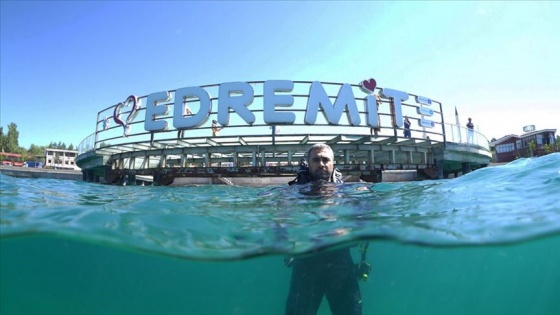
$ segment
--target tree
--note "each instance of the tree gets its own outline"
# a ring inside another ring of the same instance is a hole
[[[57,141],[59,142],[54,141],[50,143],[49,144],[49,148],[54,149],[65,149],[66,147],[66,145],[61,142],[63,141]]]
[[[57,142],[59,143],[55,142],[50,142],[48,146],[48,148],[56,149],[60,149],[65,150],[67,149],[67,147],[65,143],[61,141]],[[73,150],[69,148],[68,146],[68,150]]]
[[[530,157],[533,157],[535,153],[536,148],[536,144],[534,140],[533,140],[529,142],[529,145],[528,143]]]
[[[8,126],[8,130],[7,134],[4,133],[4,129],[0,125],[0,151],[5,152],[21,154],[24,160],[30,159],[31,160],[36,160],[37,156],[43,156],[44,152],[45,146],[41,146],[33,144],[30,145],[29,149],[26,150],[25,148],[19,146],[19,132],[15,123],[11,122]],[[46,147],[56,149],[66,149],[66,145],[63,141],[55,142],[51,142]],[[71,143],[68,149],[73,151],[73,146]],[[57,157],[57,160],[60,160],[60,157]]]
[[[27,151],[29,156],[34,160],[35,160],[37,156],[43,156],[44,154],[44,147],[33,144],[32,143]]]
[[[62,161],[61,160],[58,152],[55,152],[54,160],[55,167],[55,169],[57,164],[61,164]]]
[[[68,150],[74,150],[73,144],[71,144],[68,146]]]
[[[17,151],[19,147],[18,140],[19,136],[19,132],[17,130],[17,125],[13,122],[8,125],[8,132],[6,137],[6,141],[5,148],[6,152],[15,152]]]
[[[555,152],[555,149],[553,144],[545,144],[543,147],[543,149],[545,153],[545,154],[549,154]]]
[[[3,152],[5,151],[6,142],[7,138],[4,134],[3,127],[0,127],[0,151]]]

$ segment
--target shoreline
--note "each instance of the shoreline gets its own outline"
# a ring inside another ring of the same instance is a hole
[[[220,177],[188,177],[176,178],[172,186],[201,185],[229,185],[255,187],[284,184],[295,178],[295,176],[261,177],[230,177],[226,178]],[[0,166],[0,173],[2,174],[18,178],[46,178],[68,180],[76,180],[83,181],[83,175],[81,171],[75,170],[50,169],[38,168],[25,168],[10,166]],[[384,171],[382,182],[414,181],[417,180],[416,171]],[[361,182],[361,180],[352,176],[347,176],[344,182]],[[147,183],[152,181],[151,178],[142,179],[138,178],[139,182],[143,181]]]
[[[14,177],[23,178],[49,178],[53,179],[76,180],[82,180],[83,176],[81,171],[77,170],[50,169],[38,168],[28,168],[9,166],[0,166],[0,173],[6,175]]]

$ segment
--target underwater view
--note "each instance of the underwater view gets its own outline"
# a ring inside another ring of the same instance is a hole
[[[15,178],[0,174],[0,314],[201,314],[215,315],[284,314],[293,268],[286,265],[286,258],[318,255],[349,247],[354,262],[367,261],[372,271],[360,282],[363,315],[398,314],[560,314],[560,152],[537,158],[520,159],[508,164],[483,168],[454,179],[390,183],[348,183],[323,187],[327,194],[316,195],[312,184],[287,186],[273,186],[260,188],[219,185],[169,187],[153,186],[113,186],[66,180]],[[323,299],[318,314],[331,314],[327,300]]]

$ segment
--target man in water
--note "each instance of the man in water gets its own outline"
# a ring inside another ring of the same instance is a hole
[[[326,297],[333,315],[362,315],[362,304],[357,272],[350,253],[349,247],[322,252],[308,256],[290,259],[289,264],[292,268],[291,283],[285,311],[285,315],[316,315],[324,295]],[[340,172],[334,166],[334,152],[327,144],[315,144],[309,150],[307,156],[308,170],[303,169],[298,173],[298,177],[289,184],[305,184],[311,182],[319,184],[323,181],[327,182],[342,183]]]

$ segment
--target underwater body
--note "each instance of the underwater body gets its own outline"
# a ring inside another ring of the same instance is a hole
[[[0,314],[283,314],[292,270],[283,263],[286,256],[305,255],[351,245],[355,263],[360,259],[359,243],[368,242],[367,260],[373,267],[366,281],[360,281],[364,314],[560,314],[560,152],[538,158],[520,159],[508,164],[483,168],[455,179],[391,183],[350,183],[328,187],[328,197],[317,197],[310,185],[274,186],[261,188],[214,185],[172,187],[143,186],[112,186],[65,180],[16,178],[0,175]],[[325,298],[318,314],[331,314]]]

